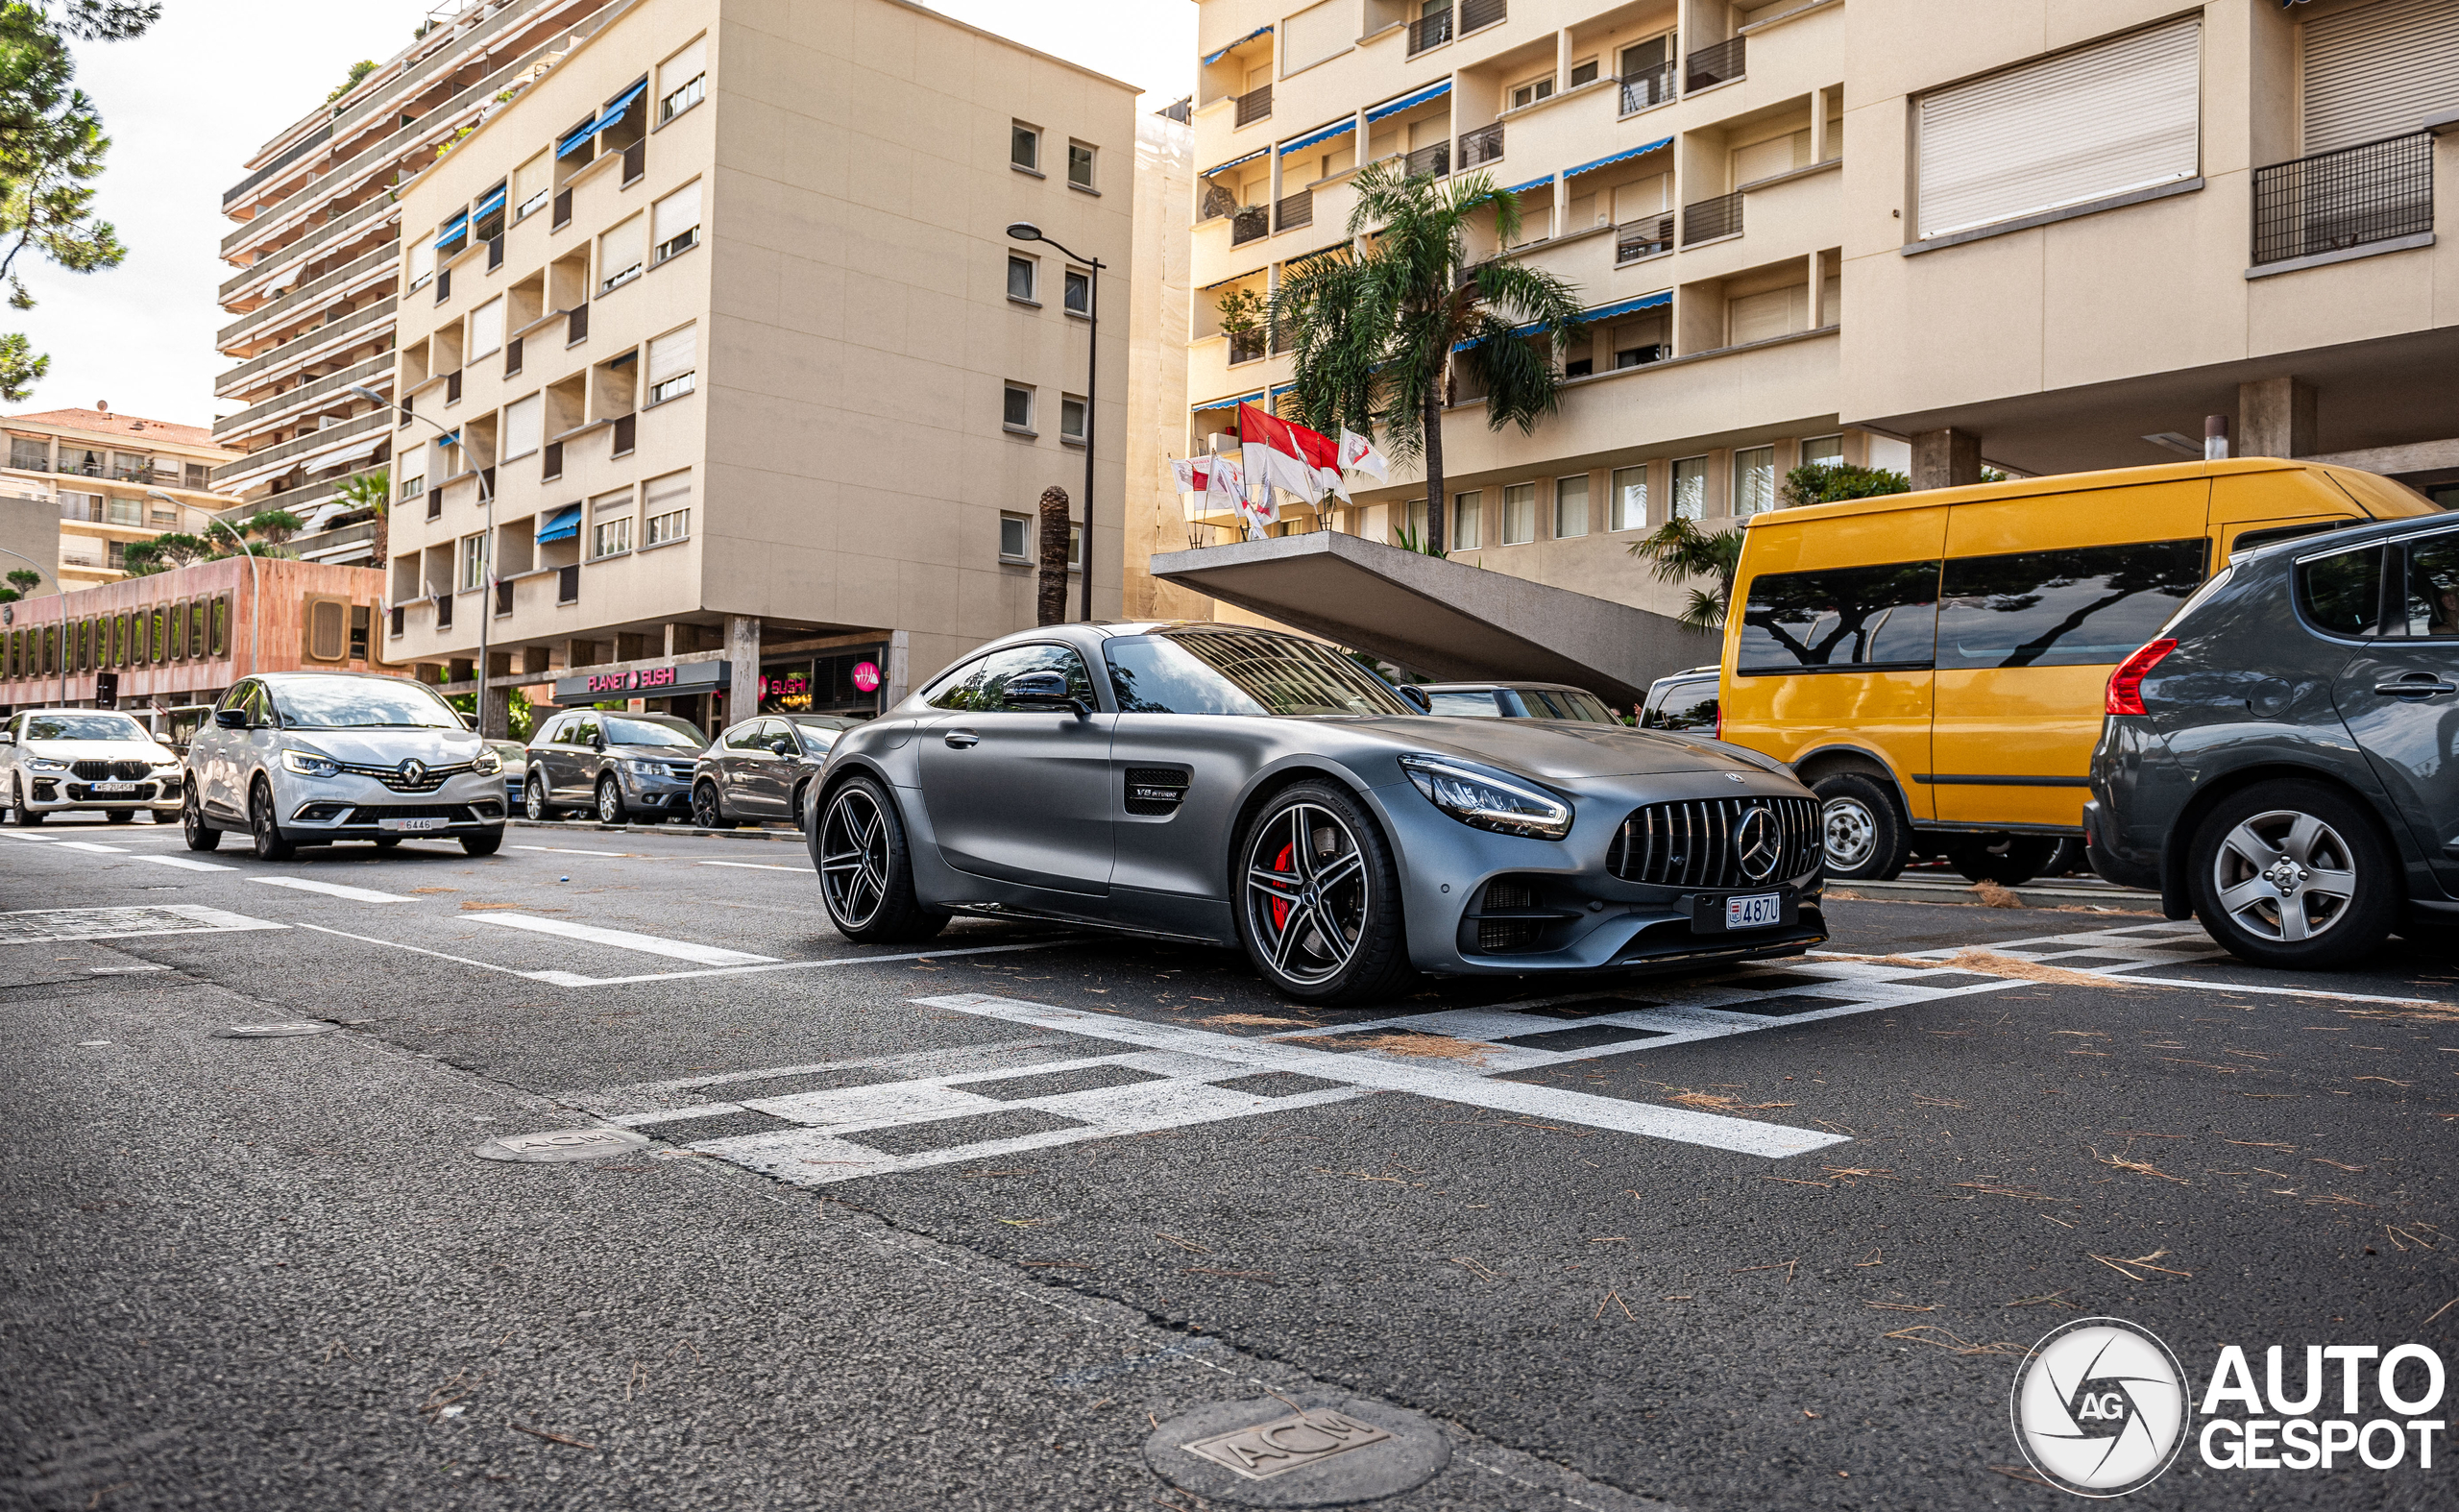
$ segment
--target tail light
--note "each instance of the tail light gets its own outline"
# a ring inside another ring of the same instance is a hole
[[[2178,646],[2177,640],[2164,638],[2151,642],[2127,658],[2111,674],[2106,689],[2105,710],[2107,715],[2144,715],[2148,713],[2141,695],[2141,684],[2150,671]]]
[[[1714,738],[1722,742],[1723,712],[1720,697],[1716,709],[1714,730]]]

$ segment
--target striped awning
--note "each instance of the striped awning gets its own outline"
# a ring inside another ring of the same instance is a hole
[[[1274,28],[1271,24],[1266,24],[1212,53],[1202,57],[1203,65],[1210,65],[1238,48],[1262,37],[1273,34]]]
[[[1284,155],[1315,145],[1354,130],[1356,125],[1355,116],[1351,115],[1282,144],[1278,151]]]
[[[1507,187],[1504,192],[1517,194],[1523,193],[1540,186],[1550,186],[1554,182],[1554,178],[1551,174]]]
[[[1670,146],[1673,139],[1669,136],[1639,146],[1624,150],[1569,169],[1563,175],[1566,179],[1600,169],[1648,154]]]
[[[472,220],[481,220],[503,207],[507,199],[507,189],[499,184],[484,198],[471,212]]]
[[[1447,79],[1428,87],[1403,95],[1380,105],[1370,108],[1367,113],[1368,121],[1373,122],[1443,97],[1450,92],[1451,83]]]
[[[1242,403],[1262,403],[1268,397],[1263,390],[1245,395],[1194,403],[1189,406],[1190,413],[1199,413],[1208,411],[1233,408]]]
[[[582,505],[572,502],[538,519],[535,539],[538,544],[548,544],[576,537],[579,533]]]
[[[1267,148],[1258,148],[1249,153],[1229,160],[1213,168],[1203,171],[1198,177],[1206,178],[1263,157],[1271,149]]]
[[[1581,311],[1576,319],[1584,326],[1670,305],[1672,296],[1670,291],[1660,291],[1655,293],[1612,303]],[[1524,337],[1536,333],[1541,328],[1539,323],[1531,323],[1514,329],[1511,334],[1515,337]],[[1453,352],[1466,351],[1479,343],[1464,342],[1454,346]]]
[[[439,249],[462,238],[466,233],[470,217],[466,212],[455,217],[441,230],[435,243]]]

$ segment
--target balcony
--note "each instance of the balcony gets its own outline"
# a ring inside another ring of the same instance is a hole
[[[1450,145],[1447,140],[1408,153],[1404,160],[1405,172],[1412,177],[1446,177],[1450,171]]]
[[[1501,159],[1504,151],[1504,123],[1497,122],[1463,134],[1459,140],[1459,162],[1463,170]]]
[[[1504,20],[1507,15],[1507,0],[1462,0],[1459,7],[1460,34],[1465,35]]]
[[[1233,246],[1265,237],[1270,233],[1270,212],[1265,207],[1248,207],[1235,211],[1231,217],[1231,242]]]
[[[295,363],[302,364],[338,343],[348,345],[372,339],[378,333],[369,329],[393,318],[396,301],[389,296],[340,320],[314,329],[219,375],[215,380],[216,397],[231,397]]]
[[[1236,97],[1234,127],[1241,128],[1271,116],[1273,106],[1273,85],[1267,85]]]
[[[1454,34],[1454,12],[1448,8],[1423,16],[1408,22],[1406,54],[1411,57],[1452,40]]]
[[[1674,250],[1674,217],[1669,213],[1622,224],[1616,229],[1616,261],[1618,266]]]
[[[1275,204],[1276,229],[1283,232],[1311,226],[1313,218],[1313,195],[1311,191],[1303,190],[1299,193],[1283,197]]]
[[[1740,234],[1743,229],[1742,193],[1735,192],[1686,206],[1683,210],[1682,242],[1688,247],[1727,236]]]
[[[2256,267],[2336,253],[2423,234],[2433,231],[2433,134],[2422,131],[2257,169],[2253,177],[2252,262]]]
[[[1268,354],[1264,331],[1258,330],[1229,331],[1229,362],[1233,365],[1260,359]]]
[[[1629,114],[1672,101],[1677,95],[1676,63],[1668,61],[1635,71],[1619,79],[1619,113]]]
[[[1743,78],[1745,73],[1745,37],[1738,37],[1690,54],[1686,61],[1684,92],[1695,92]]]

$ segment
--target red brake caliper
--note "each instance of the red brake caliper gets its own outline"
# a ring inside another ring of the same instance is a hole
[[[1276,896],[1271,906],[1276,931],[1285,929],[1290,909],[1289,901]],[[1284,844],[1275,861],[1273,869],[1277,873],[1287,873],[1293,871],[1294,844]]]

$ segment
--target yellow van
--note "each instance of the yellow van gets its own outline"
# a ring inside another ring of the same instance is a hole
[[[1772,511],[1748,519],[1720,664],[1722,737],[1789,762],[1821,798],[1830,878],[1889,879],[1915,854],[1943,856],[1975,880],[2021,881],[2038,873],[2064,839],[2082,840],[2081,817],[2110,670],[2134,651],[2231,552],[2256,544],[2362,522],[2437,512],[2422,496],[2374,474],[2311,463],[2248,458],[2039,477]]]

